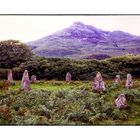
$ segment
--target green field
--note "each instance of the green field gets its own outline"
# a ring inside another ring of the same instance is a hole
[[[0,124],[3,125],[140,125],[140,84],[139,80],[135,80],[133,89],[127,90],[124,85],[126,84],[123,80],[121,86],[117,87],[112,81],[105,81],[107,89],[107,92],[102,94],[95,92],[91,91],[91,81],[74,81],[70,83],[66,83],[65,81],[57,81],[54,80],[50,81],[40,81],[37,83],[31,85],[31,90],[28,94],[20,90],[20,81],[16,81],[14,86],[12,86],[7,90],[0,90]],[[122,110],[117,109],[114,102],[117,96],[122,93],[126,94],[127,102],[128,107],[126,109]]]

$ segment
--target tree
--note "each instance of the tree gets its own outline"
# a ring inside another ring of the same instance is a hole
[[[12,68],[18,66],[22,63],[32,59],[33,55],[33,54],[28,46],[27,46],[23,43],[19,42],[21,41],[15,40],[8,40],[4,41],[1,41],[0,44],[0,68]]]

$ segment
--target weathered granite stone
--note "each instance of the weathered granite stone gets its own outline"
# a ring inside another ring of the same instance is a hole
[[[116,100],[115,101],[116,107],[120,109],[125,108],[127,106],[126,103],[126,98],[124,94],[120,94]]]
[[[21,86],[23,90],[28,92],[30,89],[30,82],[29,75],[27,70],[25,70],[23,75],[22,80]]]
[[[99,71],[96,75],[96,76],[93,83],[92,88],[94,90],[100,91],[101,92],[106,90],[104,81],[103,80],[100,72]]]
[[[7,76],[7,80],[9,83],[13,83],[13,77],[12,70],[8,70]]]
[[[31,81],[32,83],[36,83],[37,81],[37,76],[36,75],[32,75],[31,77]]]
[[[121,80],[120,75],[116,75],[115,80],[115,84],[118,85],[120,84]]]
[[[70,72],[67,72],[66,77],[66,82],[71,82],[71,79],[72,77]]]
[[[126,86],[127,88],[128,89],[133,87],[132,75],[131,74],[127,74]]]

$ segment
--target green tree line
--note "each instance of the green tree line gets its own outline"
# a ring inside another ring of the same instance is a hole
[[[127,55],[118,57],[115,57],[99,61],[97,60],[76,60],[65,58],[47,58],[36,56],[35,56],[29,48],[24,44],[17,41],[9,40],[11,41],[0,42],[0,54],[1,52],[0,61],[0,79],[6,79],[7,69],[13,69],[13,73],[14,79],[20,80],[25,69],[29,71],[30,76],[34,74],[39,78],[37,79],[49,79],[64,80],[65,78],[66,73],[69,72],[72,74],[72,79],[75,80],[92,80],[95,76],[95,74],[99,71],[102,73],[103,77],[107,79],[111,79],[115,77],[115,75],[120,74],[122,78],[126,78],[126,73],[131,73],[133,77],[140,78],[140,55],[135,56],[131,55]]]

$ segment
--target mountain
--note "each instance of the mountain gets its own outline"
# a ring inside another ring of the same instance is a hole
[[[104,31],[100,29],[98,29],[90,25],[86,25],[80,22],[76,22],[69,27],[50,35],[34,41],[28,42],[27,45],[30,46],[34,53],[41,56],[48,57],[67,57],[76,59],[87,58],[103,59],[108,57],[125,55],[125,54],[129,53],[134,54],[140,54],[140,36],[132,35],[132,34],[121,31]]]

